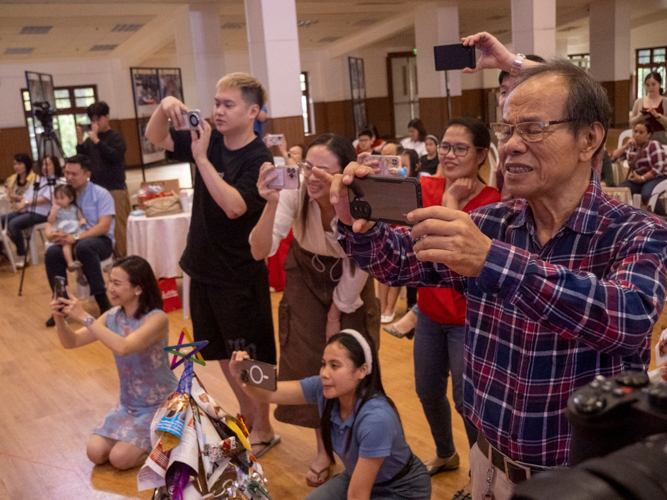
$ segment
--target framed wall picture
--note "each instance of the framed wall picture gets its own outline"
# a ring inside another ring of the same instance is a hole
[[[182,85],[181,72],[180,68],[158,68],[160,99],[171,96],[183,102],[183,89]]]
[[[147,123],[148,125],[149,118],[140,118],[138,121],[138,130],[140,141],[142,162],[144,165],[165,160],[166,158],[166,152],[165,150],[154,145],[146,139],[145,134]]]
[[[366,92],[364,66],[364,62],[362,58],[348,57],[348,63],[350,79],[350,85],[353,108],[353,113],[355,124],[355,137],[367,125],[366,102]]]
[[[145,117],[150,117],[157,107],[161,99],[160,94],[159,82],[157,69],[149,68],[130,68],[131,74],[135,108],[138,118]]]

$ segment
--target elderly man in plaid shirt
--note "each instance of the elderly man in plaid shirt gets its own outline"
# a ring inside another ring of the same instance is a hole
[[[338,214],[342,246],[359,267],[387,285],[452,287],[467,297],[464,388],[465,414],[481,432],[470,456],[473,500],[494,495],[496,500],[510,497],[513,485],[546,468],[568,466],[571,430],[564,414],[570,394],[599,375],[613,376],[625,370],[645,370],[649,366],[651,333],[665,302],[667,247],[667,225],[656,217],[611,199],[602,192],[599,179],[591,170],[592,159],[602,149],[612,111],[604,90],[590,75],[566,61],[557,61],[523,70],[504,107],[503,122],[491,125],[499,141],[501,167],[515,200],[483,207],[468,214],[438,206],[413,211],[410,216],[415,225],[411,230],[351,218],[346,184],[373,171],[352,162],[342,174],[331,178],[331,200]]]

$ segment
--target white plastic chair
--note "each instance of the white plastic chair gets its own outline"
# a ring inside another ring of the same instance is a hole
[[[665,195],[667,191],[667,180],[663,180],[655,186],[647,203],[647,207],[651,212],[655,213],[655,208],[658,200],[667,197]]]
[[[36,237],[37,237],[38,232],[44,243],[45,240],[44,233],[47,223],[40,223],[32,226],[30,240],[30,256],[31,264],[35,265],[39,263],[37,241]]]
[[[74,281],[76,284],[75,296],[80,300],[87,300],[90,296],[90,288],[88,284],[83,286],[75,279]],[[113,254],[110,257],[100,262],[101,267],[103,274],[111,275],[110,274],[114,261]],[[70,283],[72,282],[68,280]]]
[[[17,270],[14,255],[8,234],[8,224],[3,224],[0,232],[0,236],[2,243],[4,251],[8,257],[14,273],[16,274]],[[0,216],[3,216],[9,214],[11,210],[9,200],[3,195],[0,199]]]
[[[489,186],[497,188],[496,175],[497,170],[499,162],[499,155],[497,147],[494,143],[490,143],[489,153],[488,156],[490,165]]]
[[[625,139],[627,138],[628,139],[632,137],[632,129],[627,129],[622,132],[619,136],[618,143],[618,148],[622,148]]]

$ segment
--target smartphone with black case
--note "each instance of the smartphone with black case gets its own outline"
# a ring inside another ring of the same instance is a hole
[[[56,299],[60,298],[64,298],[69,299],[66,288],[67,284],[66,278],[59,276],[55,276],[54,281],[54,287],[55,295]]]
[[[436,71],[455,70],[460,70],[466,68],[474,69],[476,65],[475,49],[474,45],[468,46],[459,43],[455,44],[438,46],[434,46],[435,67]]]
[[[374,221],[383,221],[388,223],[411,226],[414,224],[407,219],[407,214],[414,210],[422,207],[422,199],[421,186],[418,180],[414,178],[400,178],[369,175],[361,178],[355,178],[348,188],[348,194],[350,202],[350,211],[353,218]]]
[[[246,384],[256,386],[271,391],[277,391],[277,369],[275,365],[248,359],[246,359],[239,362],[240,366],[240,377],[242,382]]]
[[[78,124],[82,131],[85,132],[90,132],[92,129],[92,125],[90,124]]]

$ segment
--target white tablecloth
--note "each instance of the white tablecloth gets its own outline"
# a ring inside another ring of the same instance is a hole
[[[184,212],[179,214],[155,217],[137,216],[129,216],[127,226],[127,255],[139,255],[148,261],[158,278],[175,277],[182,275],[182,270],[178,264],[186,245],[191,216],[191,212]]]

